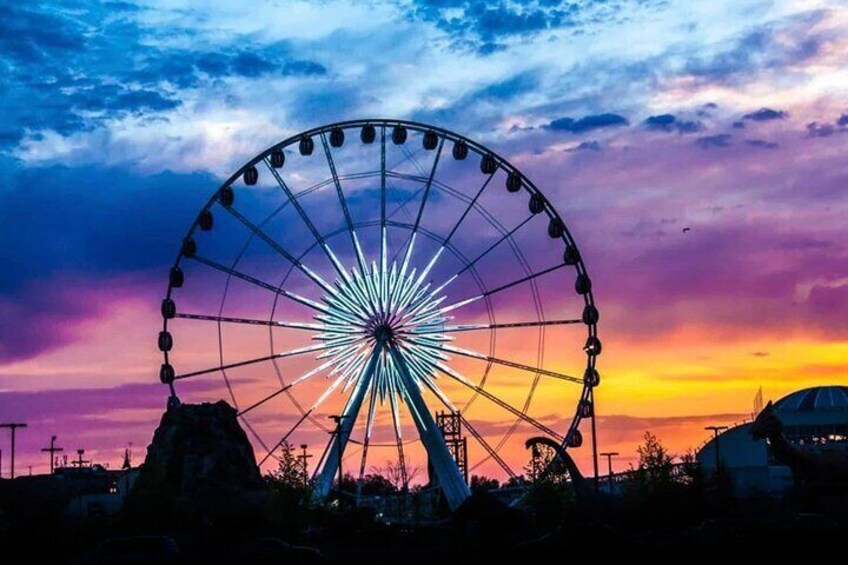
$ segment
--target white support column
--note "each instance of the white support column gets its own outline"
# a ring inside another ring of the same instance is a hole
[[[390,344],[388,348],[393,358],[403,385],[403,390],[411,408],[410,412],[415,423],[420,437],[435,471],[441,488],[452,511],[457,509],[471,494],[469,487],[465,482],[454,459],[449,452],[445,444],[444,439],[435,422],[417,384],[411,375],[401,352],[394,346]]]
[[[336,476],[339,468],[339,464],[345,448],[348,441],[372,379],[380,356],[385,346],[382,341],[376,344],[370,358],[345,407],[339,427],[339,433],[334,435],[330,443],[322,468],[315,481],[313,493],[313,500],[323,500],[328,496],[332,488],[332,483]]]

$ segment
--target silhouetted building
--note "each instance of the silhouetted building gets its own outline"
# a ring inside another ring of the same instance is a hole
[[[48,506],[68,518],[106,518],[117,515],[123,507],[128,493],[137,478],[139,469],[109,470],[99,465],[80,467],[63,467],[50,474],[19,477],[12,481],[4,481],[0,486],[0,497],[5,497],[13,488],[17,497],[23,504],[24,511],[28,508],[38,512]]]
[[[834,450],[848,452],[848,386],[821,386],[799,390],[788,395],[774,403],[774,411],[784,425],[784,434],[791,443],[805,450],[814,451]],[[758,493],[780,493],[793,486],[793,479],[789,468],[776,462],[773,453],[765,440],[753,441],[750,433],[751,423],[747,422],[727,430],[705,444],[698,454],[698,460],[705,473],[715,473],[717,445],[722,472],[730,473],[736,493],[741,495]]]

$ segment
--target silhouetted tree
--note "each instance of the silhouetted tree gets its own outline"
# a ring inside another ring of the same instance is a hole
[[[659,488],[669,485],[673,480],[674,463],[672,457],[659,439],[651,431],[646,431],[644,435],[644,443],[636,448],[639,458],[637,474],[641,476],[642,481],[653,488]]]
[[[498,480],[484,476],[472,475],[470,483],[470,488],[472,492],[486,492],[497,489],[501,486]]]
[[[409,485],[422,471],[421,466],[408,467],[404,468],[399,463],[388,460],[384,467],[372,467],[372,473],[386,478],[394,487],[399,492],[404,492],[409,490]]]
[[[288,442],[284,442],[281,447],[278,468],[272,471],[268,476],[268,480],[273,486],[298,490],[304,489],[307,483],[307,477],[302,462],[298,460],[293,448]]]

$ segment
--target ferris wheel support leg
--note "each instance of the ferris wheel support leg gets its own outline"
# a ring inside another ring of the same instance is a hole
[[[338,432],[333,432],[332,440],[324,458],[324,466],[316,477],[313,490],[313,500],[320,501],[326,499],[331,491],[333,482],[339,469],[341,459],[367,392],[384,345],[379,342],[375,347],[359,381],[355,386],[354,391],[344,409],[338,428]]]
[[[421,394],[420,388],[410,374],[402,353],[390,344],[389,351],[393,358],[398,369],[398,374],[403,384],[406,397],[410,406],[410,412],[414,421],[421,440],[425,448],[447,502],[451,510],[455,511],[471,494],[470,490],[445,444],[444,439],[435,422]]]

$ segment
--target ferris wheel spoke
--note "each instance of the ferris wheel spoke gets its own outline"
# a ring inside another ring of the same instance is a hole
[[[416,158],[414,153],[409,150],[405,145],[401,146],[402,151],[406,157],[405,161],[408,161],[412,164],[414,168],[418,170],[421,175],[427,175],[426,171]]]
[[[439,362],[436,366],[439,371],[464,385],[519,418],[543,432],[560,441],[564,441],[564,437],[535,419],[502,400],[491,393],[473,383],[459,373]]]
[[[291,357],[319,351],[327,350],[337,346],[336,344],[326,343],[316,345],[308,346],[266,356],[233,363],[216,366],[175,376],[175,380],[189,378],[218,371],[222,371],[269,361],[276,359]]]
[[[325,240],[320,234],[288,186],[266,157],[263,161],[274,177],[280,187],[284,192],[294,207],[297,213],[309,230],[339,274],[347,281],[349,276]]]
[[[522,370],[534,374],[538,374],[555,378],[566,381],[580,384],[584,384],[584,379],[561,373],[527,365],[515,362],[452,346],[442,342],[435,342],[425,341],[418,338],[411,338],[412,342],[425,348],[439,350],[500,365]]]
[[[488,175],[480,188],[477,192],[445,239],[444,244],[446,247],[455,233],[461,225],[466,217],[474,207],[485,189],[494,177],[494,172],[493,174]]]
[[[515,234],[518,230],[529,222],[535,216],[529,216],[511,230],[504,234],[503,234],[501,238],[487,248],[484,252],[480,254],[464,266],[457,274],[457,276],[463,273],[474,265],[503,242],[507,240]]]
[[[517,478],[516,474],[509,466],[492,446],[488,444],[481,434],[477,431],[460,412],[459,417],[461,422],[471,434],[474,438],[495,462],[513,479]]]
[[[227,211],[241,222],[252,232],[256,235],[282,256],[290,263],[297,268],[311,280],[321,287],[325,292],[334,293],[334,288],[321,277],[303,264],[298,258],[293,255],[261,229],[232,207],[224,207]]]
[[[448,246],[454,234],[458,229],[470,211],[475,205],[480,196],[494,176],[494,172],[486,177],[486,179],[482,185],[468,205],[459,219],[443,241],[429,262],[426,268],[421,272],[419,283],[423,280],[433,267],[441,255]],[[465,265],[465,268],[440,287],[439,290],[443,289],[450,282],[460,274],[472,266],[474,262]]]
[[[539,277],[565,267],[565,263],[562,263],[526,276],[498,287],[485,291],[480,294],[460,301],[430,312],[421,312],[427,316],[424,316],[413,320],[417,324],[423,324],[429,320],[447,313],[454,310],[515,286],[535,279]],[[440,291],[447,284],[444,284],[438,288],[434,292]],[[451,277],[448,281],[452,280],[456,277]]]
[[[355,251],[360,270],[364,275],[367,271],[367,265],[357,236],[353,224],[348,206],[344,195],[330,147],[326,139],[326,135],[321,132],[320,137],[324,149],[325,157],[329,167],[340,205],[341,205],[353,247]]]
[[[293,427],[288,430],[274,446],[273,448],[269,450],[263,458],[256,466],[261,467],[273,454],[276,450],[280,448],[297,429],[311,414],[312,410],[306,410],[296,422]]]
[[[314,301],[275,286],[249,275],[196,254],[192,259],[210,267],[265,289],[323,313],[329,313],[328,308]]]
[[[240,418],[239,419],[251,435],[257,442],[261,446],[263,450],[268,451],[269,447],[246,418]]]
[[[428,198],[440,159],[444,144],[445,138],[441,136],[428,178],[425,184],[422,198],[415,221],[412,228],[412,232],[406,249],[403,263],[405,267],[408,264],[413,248],[415,240],[415,236],[419,226]],[[402,268],[402,273],[406,270]]]
[[[552,320],[525,322],[502,323],[490,324],[470,324],[436,327],[425,327],[408,332],[416,335],[420,335],[450,333],[483,330],[501,329],[531,327],[561,325],[583,324],[583,319],[561,319],[559,320]]]
[[[343,361],[351,355],[356,353],[361,347],[354,343],[341,348],[335,354],[332,359],[323,363],[300,376],[287,385],[273,392],[265,397],[239,412],[237,416],[241,416],[261,406],[276,397],[297,385],[326,370],[338,363]],[[319,402],[311,409],[316,408]]]
[[[175,318],[205,321],[254,325],[277,327],[281,327],[289,329],[296,329],[308,331],[322,332],[330,330],[339,331],[327,325],[322,325],[304,322],[264,320],[244,318],[184,313],[176,313]]]

